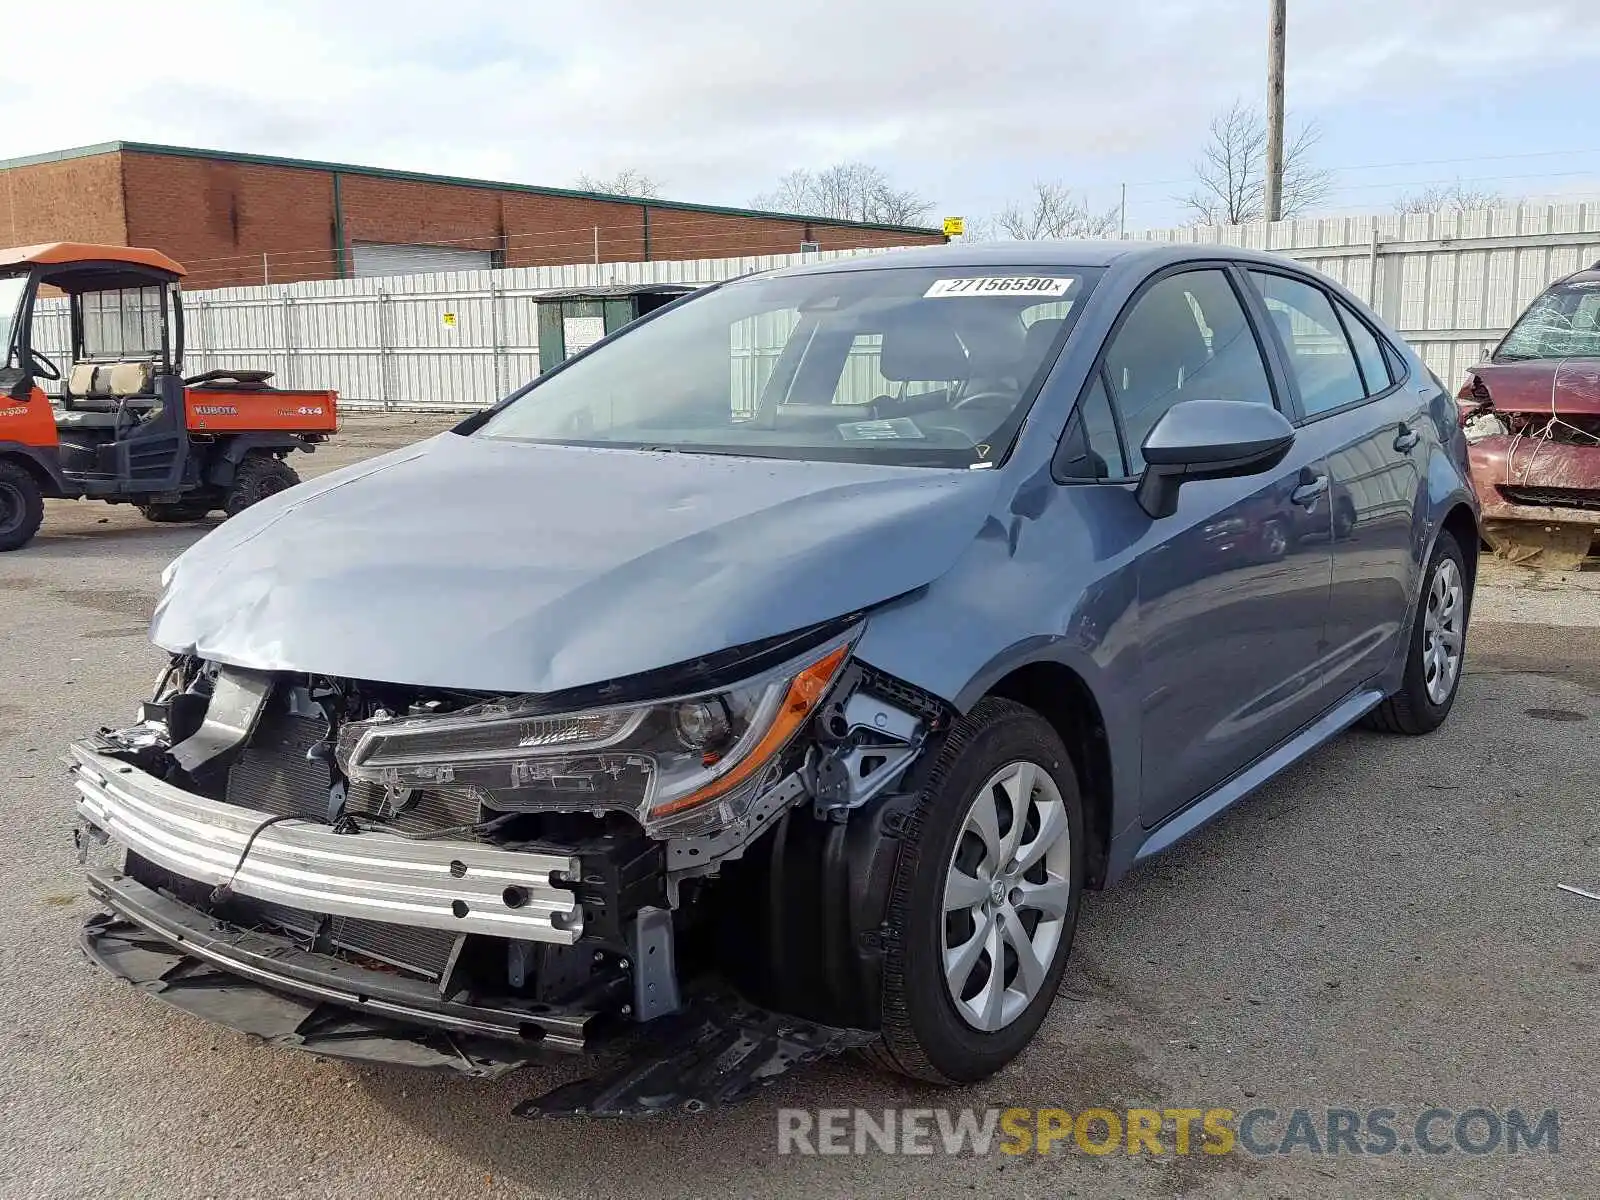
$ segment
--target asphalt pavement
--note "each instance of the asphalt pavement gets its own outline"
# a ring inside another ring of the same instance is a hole
[[[1448,725],[1422,740],[1350,732],[1109,892],[1089,896],[1061,994],[1035,1045],[995,1081],[957,1093],[914,1087],[844,1060],[815,1065],[733,1110],[636,1122],[513,1120],[512,1104],[573,1074],[561,1064],[488,1084],[339,1063],[264,1045],[172,1012],[93,968],[78,951],[78,929],[89,911],[71,846],[71,792],[58,756],[70,738],[129,717],[162,662],[145,638],[161,567],[204,529],[150,526],[129,510],[53,503],[37,543],[0,559],[0,1107],[0,1197],[676,1197],[746,1195],[857,1197],[1588,1196],[1600,1194],[1600,902],[1557,890],[1565,882],[1600,893],[1600,644],[1600,589],[1593,575],[1548,576],[1493,566],[1480,590],[1462,692]],[[1361,1153],[1215,1154],[1086,1153],[1067,1139],[1051,1155],[943,1154],[779,1155],[778,1109],[990,1107],[1272,1109],[1259,1140],[1276,1141],[1293,1111],[1394,1109],[1399,1127],[1425,1109],[1558,1112],[1558,1150]],[[337,451],[299,464],[324,468],[431,432],[428,418],[351,419]]]

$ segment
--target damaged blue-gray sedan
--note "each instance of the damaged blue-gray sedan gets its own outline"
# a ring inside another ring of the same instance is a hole
[[[324,1054],[497,1074],[555,1052],[597,1056],[594,1077],[526,1102],[524,1112],[639,1113],[728,1101],[813,1056],[857,1048],[883,1068],[942,1084],[983,1080],[1021,1053],[1044,1020],[1066,967],[1083,888],[1103,888],[1355,722],[1422,735],[1446,719],[1460,683],[1480,534],[1456,404],[1414,354],[1346,289],[1280,258],[1220,248],[1083,243],[913,250],[755,275],[689,295],[623,329],[452,431],[274,496],[208,534],[167,569],[152,636],[172,657],[136,722],[71,747],[81,847],[100,912],[84,930],[91,958],[167,1002],[227,1026]]]

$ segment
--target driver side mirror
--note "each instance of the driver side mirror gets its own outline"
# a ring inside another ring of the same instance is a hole
[[[1134,495],[1141,508],[1152,518],[1168,517],[1176,511],[1180,485],[1192,480],[1240,477],[1266,472],[1280,463],[1294,443],[1295,431],[1286,418],[1270,405],[1245,401],[1193,400],[1176,403],[1156,422],[1144,441],[1142,452],[1146,465]]]

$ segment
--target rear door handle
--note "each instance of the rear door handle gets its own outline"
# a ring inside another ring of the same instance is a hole
[[[1292,502],[1309,510],[1315,506],[1317,500],[1329,490],[1329,477],[1325,474],[1321,474],[1295,488],[1292,492],[1290,498]]]
[[[1408,454],[1416,447],[1420,440],[1420,435],[1413,431],[1403,423],[1398,428],[1398,432],[1393,444],[1395,451]]]

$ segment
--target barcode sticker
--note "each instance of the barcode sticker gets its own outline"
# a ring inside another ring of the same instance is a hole
[[[836,427],[845,441],[868,441],[922,439],[925,435],[909,417],[842,423]]]
[[[924,298],[950,298],[974,296],[1014,296],[1054,298],[1064,296],[1074,281],[1067,277],[1033,276],[1012,276],[1008,277],[972,277],[935,280],[924,293]]]

